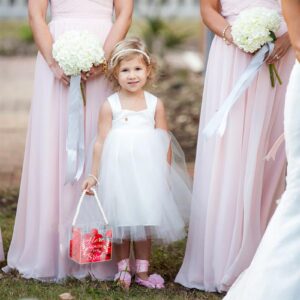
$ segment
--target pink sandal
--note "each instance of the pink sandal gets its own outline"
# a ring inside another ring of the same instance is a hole
[[[148,260],[142,260],[136,259],[136,271],[135,282],[139,285],[143,286],[147,288],[154,289],[160,289],[164,288],[164,279],[158,274],[153,274],[148,277],[149,278],[145,280],[140,278],[137,274],[138,273],[146,273],[148,272],[149,262]]]
[[[118,272],[115,276],[113,281],[117,281],[124,289],[128,290],[131,284],[131,276],[129,263],[129,259],[124,259],[118,262]]]

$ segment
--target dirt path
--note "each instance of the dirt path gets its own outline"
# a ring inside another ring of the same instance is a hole
[[[33,84],[34,68],[35,57],[0,57],[0,189],[19,186],[20,178],[25,142],[28,117]]]

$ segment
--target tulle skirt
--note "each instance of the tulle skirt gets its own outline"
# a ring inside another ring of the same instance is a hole
[[[182,150],[174,137],[163,130],[157,129],[127,130],[123,129],[112,129],[105,142],[102,155],[100,170],[100,183],[98,190],[103,206],[109,222],[113,227],[114,235],[114,242],[120,242],[126,238],[135,241],[150,238],[168,243],[185,238],[185,227],[189,214],[191,195],[191,183],[187,173]],[[170,144],[172,151],[172,162],[170,166],[167,161],[167,155]]]

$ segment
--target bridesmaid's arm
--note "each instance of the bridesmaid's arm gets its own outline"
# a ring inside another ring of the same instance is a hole
[[[226,27],[229,27],[226,29],[225,36],[226,40],[230,43],[232,43],[233,39],[231,34],[231,30],[229,22],[222,16],[220,12],[221,10],[221,5],[219,0],[200,0],[200,8],[202,19],[205,25],[213,32],[217,35],[223,38],[223,32]]]
[[[104,50],[106,54],[106,57],[109,57],[112,50],[116,43],[117,43],[123,39],[124,39],[130,27],[132,19],[133,9],[133,0],[114,0],[114,3],[116,19],[105,42],[104,46]]]
[[[296,55],[299,62],[300,62],[300,0],[283,0],[282,3],[283,14],[286,20],[287,26],[288,26],[289,34],[291,41],[292,44],[296,52]]]
[[[48,5],[48,0],[28,0],[28,7],[29,23],[33,33],[35,42],[38,49],[53,72],[56,78],[62,81],[65,85],[69,85],[69,79],[63,72],[54,59],[52,55],[52,46],[53,40],[46,21],[46,17]]]
[[[168,131],[168,127],[166,115],[163,103],[162,102],[159,98],[157,101],[155,116],[155,128],[159,128]],[[171,163],[172,157],[172,153],[171,146],[170,144],[167,155],[167,160],[170,165]]]
[[[116,43],[124,39],[128,31],[131,24],[132,19],[133,7],[133,0],[114,0],[114,4],[116,19],[109,33],[103,46],[106,58],[109,58],[111,52]],[[89,78],[93,78],[102,74],[103,72],[102,65],[92,67],[89,72],[82,73],[82,80],[86,82]]]

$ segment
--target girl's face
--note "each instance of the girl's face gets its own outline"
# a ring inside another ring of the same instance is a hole
[[[143,59],[139,56],[134,56],[133,58],[126,60],[125,59],[120,62],[119,70],[117,75],[117,79],[122,89],[132,93],[136,92],[140,90],[145,86],[150,70],[146,65]]]

